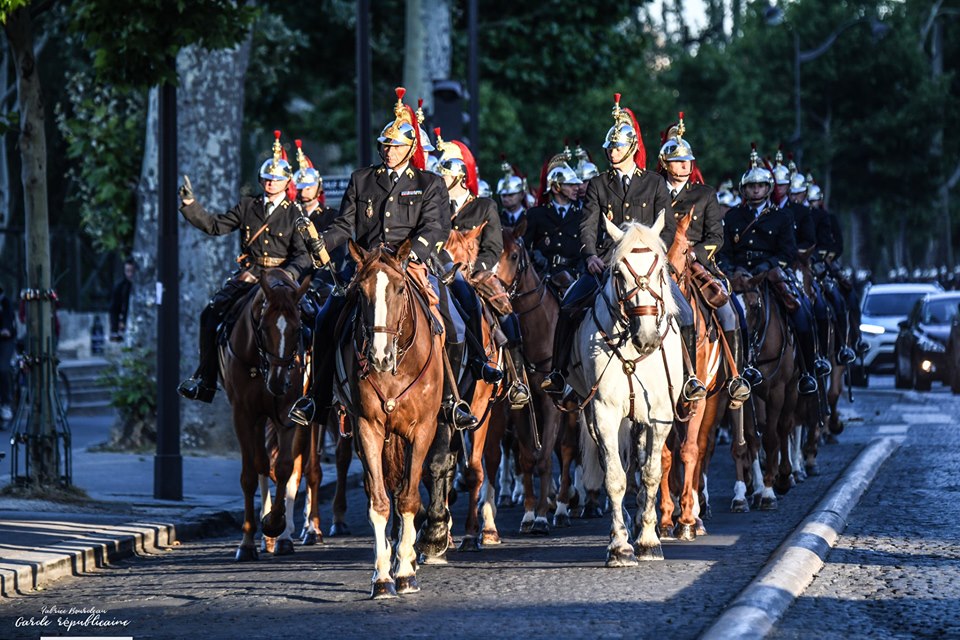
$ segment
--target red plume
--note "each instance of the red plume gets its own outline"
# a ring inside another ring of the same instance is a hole
[[[647,164],[645,147],[643,141],[641,131],[638,123],[632,111],[628,108],[621,109],[628,114],[631,119],[633,126],[637,136],[637,150],[634,156],[634,161],[636,165],[642,169],[646,169]]]
[[[479,182],[476,163],[474,157],[468,147],[461,142],[456,140],[451,142],[459,148],[467,171],[466,184],[468,190],[472,195],[477,196],[479,189]]]
[[[423,98],[418,98],[418,109],[422,109],[423,103]]]
[[[281,131],[279,130],[274,130],[274,136],[276,140],[279,140],[281,136]]]
[[[407,90],[403,87],[396,87],[395,90],[398,100],[402,101],[405,95],[406,91]]]
[[[679,114],[679,120],[683,120],[684,118],[684,112],[680,111]]]
[[[536,196],[537,204],[542,206],[547,204],[549,201],[549,197],[550,193],[547,188],[547,184],[546,180],[548,171],[548,166],[552,157],[548,157],[544,162],[541,172],[539,187]]]
[[[621,93],[615,93],[614,96],[615,100],[615,104],[619,105],[619,104],[621,97]]]
[[[410,116],[416,142],[416,152],[414,153],[411,161],[418,170],[425,170],[426,164],[425,158],[426,154],[422,150],[422,143],[420,135],[420,129],[416,115],[416,114],[412,107],[408,105],[404,105],[405,108]]]

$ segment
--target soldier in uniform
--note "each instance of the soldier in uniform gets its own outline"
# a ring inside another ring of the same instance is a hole
[[[816,229],[817,243],[817,256],[837,284],[828,291],[828,298],[835,309],[838,322],[838,335],[848,337],[850,343],[839,346],[837,357],[840,364],[849,364],[855,359],[856,353],[849,345],[854,345],[857,350],[863,350],[866,345],[862,343],[859,329],[860,323],[860,302],[856,293],[850,282],[842,274],[838,261],[844,250],[842,229],[836,216],[823,208],[823,193],[808,175],[805,196],[809,203]],[[849,326],[847,322],[849,310]]]
[[[592,162],[589,153],[581,147],[578,140],[576,149],[574,153],[577,160],[577,164],[574,168],[577,176],[581,182],[578,187],[577,196],[577,200],[578,208],[582,208],[584,203],[588,182],[599,174],[599,170],[596,164]]]
[[[526,193],[526,181],[518,173],[516,169],[501,156],[502,163],[501,168],[504,173],[497,186],[497,194],[500,198],[501,206],[500,217],[501,227],[516,227],[521,221],[526,219],[525,197]]]
[[[704,182],[689,142],[683,136],[686,130],[682,111],[678,123],[669,128],[658,157],[660,171],[664,177],[669,191],[676,221],[689,214],[691,218],[686,235],[693,251],[693,259],[707,270],[724,288],[729,290],[724,275],[717,266],[715,260],[716,254],[723,245],[723,220],[715,190]],[[729,300],[714,311],[731,351],[734,362],[741,368],[744,362],[738,315],[733,306],[735,298],[731,295]],[[745,402],[749,397],[751,388],[750,379],[757,381],[761,378],[758,371],[752,367],[745,367],[744,375],[731,378],[728,384],[728,391],[732,400],[739,403]]]
[[[580,227],[582,212],[577,196],[582,181],[567,163],[563,154],[559,154],[548,160],[544,188],[544,203],[527,212],[527,226],[524,236],[524,243],[531,252],[532,261],[539,275],[550,278],[565,271],[568,275],[566,285],[570,284],[571,278],[579,275],[581,258],[580,253]],[[558,288],[561,293],[566,289],[561,275]]]
[[[298,169],[293,178],[298,194],[297,200],[303,214],[313,225],[318,233],[325,231],[332,223],[339,213],[336,209],[326,206],[322,178],[302,149],[302,140],[296,140]],[[330,269],[335,269],[342,279],[349,279],[349,273],[345,272],[347,260],[346,249],[342,246],[330,252],[331,262]],[[313,288],[322,285],[330,292],[337,284],[333,273],[325,269],[319,269],[314,273]]]
[[[645,170],[646,156],[639,127],[632,112],[620,106],[620,94],[615,94],[615,103],[612,113],[615,122],[607,134],[603,145],[612,168],[589,181],[583,212],[580,236],[587,274],[570,287],[564,297],[554,341],[554,369],[541,384],[545,391],[561,394],[565,386],[564,373],[568,364],[572,341],[583,315],[584,306],[592,302],[600,285],[598,278],[605,270],[614,246],[612,239],[606,234],[602,216],[618,225],[635,221],[652,227],[659,215],[664,215],[664,229],[660,237],[669,248],[672,243],[676,228],[673,209],[665,183],[658,174]],[[679,308],[680,333],[692,359],[695,363],[696,339],[691,308],[671,278],[670,283]],[[688,372],[681,393],[686,400],[698,400],[706,397],[706,390],[693,372]]]
[[[469,283],[458,268],[449,286],[468,322],[468,328],[474,339],[467,341],[475,347],[481,347],[472,354],[476,366],[489,366],[482,348],[482,309],[479,298],[470,283],[474,284],[499,315],[499,325],[506,339],[505,347],[509,350],[515,366],[522,366],[523,360],[521,339],[518,320],[495,273],[503,250],[503,237],[496,204],[492,199],[480,196],[476,165],[473,155],[461,141],[443,141],[439,129],[435,129],[438,147],[441,152],[439,163],[440,175],[448,191],[451,229],[464,232],[483,226],[479,240],[479,249],[475,264],[468,265]],[[529,401],[529,389],[514,377],[508,392],[512,405],[523,405]],[[446,265],[448,272],[452,266],[452,258],[445,251],[441,255]],[[494,379],[480,371],[478,375],[488,382],[498,382],[502,375]]]
[[[780,269],[779,281],[785,286],[788,278],[783,272],[796,258],[796,245],[792,218],[769,201],[774,181],[771,171],[760,165],[760,159],[753,144],[750,167],[741,177],[740,190],[745,202],[727,213],[724,222],[724,243],[718,255],[718,264],[728,275],[738,268],[754,274]],[[815,394],[819,386],[812,374],[816,356],[811,313],[808,305],[803,304],[804,295],[796,295],[800,303],[795,311],[787,313],[796,334],[801,353],[800,364],[802,373],[798,386],[801,395]]]
[[[296,229],[296,221],[300,214],[298,208],[286,195],[292,172],[280,142],[280,132],[275,130],[272,157],[260,166],[259,179],[264,192],[261,196],[242,198],[234,207],[219,215],[210,214],[195,198],[191,183],[186,175],[179,191],[182,215],[189,223],[209,235],[223,235],[240,230],[241,251],[237,259],[239,266],[215,294],[201,314],[199,343],[200,363],[194,374],[178,386],[178,393],[185,398],[211,403],[217,389],[218,357],[216,350],[217,328],[230,308],[258,282],[263,271],[270,268],[283,268],[296,280],[313,268],[302,238]]]
[[[307,246],[316,262],[323,264],[329,260],[328,251],[337,248],[351,238],[362,248],[369,251],[383,245],[398,247],[409,238],[412,242],[410,271],[417,277],[425,273],[425,264],[441,250],[449,233],[448,200],[440,177],[425,171],[417,120],[412,108],[403,103],[404,88],[398,88],[393,120],[384,127],[378,139],[382,163],[354,171],[341,204],[340,213],[329,228],[318,236],[307,240]],[[290,419],[299,424],[308,424],[314,417],[316,406],[325,410],[330,403],[333,354],[329,342],[346,299],[340,296],[330,296],[317,318],[314,339],[313,373],[310,393],[297,401],[290,412]],[[456,402],[456,380],[444,375],[444,410],[447,418],[458,428],[475,428],[478,422],[464,402]],[[462,364],[464,327],[462,318],[442,303],[440,310],[445,320],[447,345],[452,367],[456,370]],[[421,286],[431,286],[444,298],[437,279],[430,276],[430,285],[425,285],[423,275]]]
[[[733,185],[731,180],[726,180],[721,183],[717,193],[717,198],[720,209],[721,219],[723,219],[731,208],[739,206],[742,202],[741,197],[733,191]]]

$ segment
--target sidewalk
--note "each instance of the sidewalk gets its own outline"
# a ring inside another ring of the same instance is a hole
[[[158,500],[153,497],[154,455],[92,452],[88,448],[106,440],[113,420],[111,415],[69,417],[73,438],[73,485],[87,492],[92,501],[74,504],[68,504],[0,497],[0,597],[44,588],[65,575],[78,575],[136,553],[146,553],[187,540],[212,535],[236,533],[239,539],[242,516],[242,497],[239,481],[241,463],[239,458],[183,456],[183,501]],[[321,500],[330,501],[336,480],[335,467],[324,463]],[[0,487],[10,483],[9,431],[3,431],[5,459],[0,462]],[[351,482],[359,481],[359,463],[355,459],[349,473]]]

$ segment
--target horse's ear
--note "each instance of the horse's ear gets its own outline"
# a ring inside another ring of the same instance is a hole
[[[312,280],[312,274],[309,274],[304,280],[298,288],[295,295],[296,295],[297,300],[300,300],[309,288]]]
[[[517,225],[513,227],[513,236],[515,239],[519,239],[523,237],[527,229],[527,219],[523,218]]]
[[[348,239],[348,249],[350,254],[356,262],[358,266],[362,265],[367,261],[369,254],[352,239]]]
[[[487,224],[487,221],[484,221],[483,223],[466,233],[465,235],[468,240],[473,240],[480,236],[484,228]]]
[[[661,209],[658,213],[655,221],[651,228],[658,237],[661,234],[664,228],[666,220],[666,213],[665,209]]]
[[[411,240],[408,237],[400,246],[397,252],[396,257],[397,259],[402,265],[406,265],[408,261],[412,246]]]
[[[691,223],[693,217],[692,214],[695,207],[691,207],[691,209],[689,213],[678,218],[677,223],[677,235],[685,235]]]
[[[614,224],[609,219],[604,216],[603,218],[606,228],[607,233],[612,239],[615,243],[619,243],[623,236],[625,232],[618,227]]]

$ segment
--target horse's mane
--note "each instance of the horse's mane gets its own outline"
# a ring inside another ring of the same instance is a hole
[[[632,249],[638,246],[649,248],[654,252],[658,259],[656,271],[663,272],[667,263],[666,252],[664,245],[658,234],[653,228],[637,223],[628,223],[622,227],[625,234],[615,246],[611,260],[611,265],[616,264],[627,256]],[[665,312],[670,315],[677,315],[678,307],[673,295],[673,290],[668,281],[670,277],[668,273],[663,273],[664,285],[661,293],[664,303]]]
[[[287,295],[270,295],[271,302],[281,313],[290,314],[294,314],[298,313],[298,300],[296,294],[298,287],[297,283],[288,272],[282,269],[274,268],[266,271],[262,276],[269,290],[274,293],[278,293],[281,291],[288,292]]]

